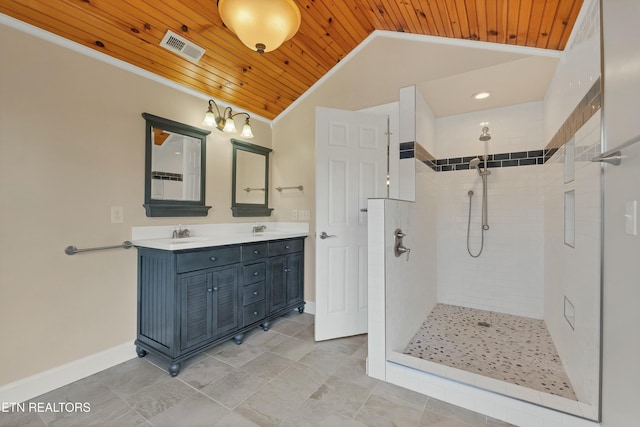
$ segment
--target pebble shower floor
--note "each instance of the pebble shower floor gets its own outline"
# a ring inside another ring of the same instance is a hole
[[[576,396],[543,320],[443,304],[437,304],[404,350],[405,354],[426,360],[570,399],[577,400]]]

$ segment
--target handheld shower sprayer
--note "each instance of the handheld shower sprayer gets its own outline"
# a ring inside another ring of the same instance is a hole
[[[477,169],[478,174],[482,177],[490,174],[492,173],[488,170],[485,159],[485,167],[483,171],[479,164],[483,161],[478,157],[476,157],[469,162],[469,165],[470,169],[475,168]]]

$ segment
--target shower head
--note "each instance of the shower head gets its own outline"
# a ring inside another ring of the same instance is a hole
[[[479,138],[480,141],[485,142],[490,140],[491,139],[491,135],[489,133],[489,128],[485,126],[485,127],[482,128],[482,132]]]

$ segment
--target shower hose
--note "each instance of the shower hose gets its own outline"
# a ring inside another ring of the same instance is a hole
[[[472,198],[474,193],[470,190],[468,193],[469,199],[469,212],[468,216],[467,239],[467,248],[468,252],[471,257],[476,258],[480,256],[483,250],[484,242],[484,237],[485,229],[483,226],[481,229],[481,244],[480,249],[478,253],[474,255],[471,251],[470,246],[470,226],[471,218]]]

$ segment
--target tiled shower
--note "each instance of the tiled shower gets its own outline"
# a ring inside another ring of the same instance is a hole
[[[404,366],[588,418],[593,418],[598,403],[599,353],[599,241],[600,204],[599,166],[589,161],[600,148],[600,113],[581,114],[588,121],[580,124],[568,148],[544,146],[542,101],[437,120],[437,154],[432,162],[416,160],[416,199],[415,203],[392,200],[372,200],[369,211],[373,229],[377,220],[385,226],[384,247],[369,253],[373,260],[384,258],[384,271],[369,271],[369,278],[384,276],[384,295],[377,293],[386,306],[384,358],[395,367]],[[405,353],[405,348],[435,305],[485,310],[488,318],[495,313],[520,316],[539,322],[551,338],[551,358],[558,358],[570,380],[570,398],[561,398],[558,390],[540,393],[521,383],[505,384],[483,375],[465,373],[463,369],[413,360]],[[448,170],[437,167],[439,159],[458,161],[484,155],[485,147],[478,139],[481,123],[487,123],[492,131],[487,153],[543,153],[541,163],[516,165],[493,164],[488,178],[489,228],[485,233],[484,252],[476,259],[467,254],[466,239],[470,189],[475,193],[471,213],[470,245],[475,252],[480,243],[480,220],[481,180],[476,171],[457,167]],[[411,261],[393,257],[391,235],[396,227],[404,227],[406,245],[411,247]],[[565,195],[573,191],[575,203],[572,209],[565,209]],[[374,362],[376,353],[370,349],[370,367],[373,373],[382,368]],[[574,231],[573,244],[565,242],[568,228]],[[574,177],[565,177],[565,171],[570,163],[574,169]],[[381,218],[376,217],[376,203],[383,204]],[[376,237],[369,235],[371,244],[376,247]],[[372,289],[375,304],[375,282]],[[375,343],[370,327],[370,340]]]

